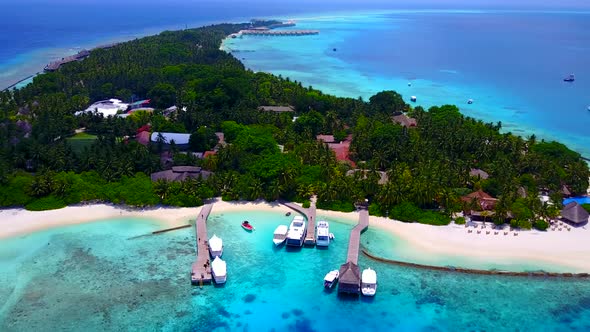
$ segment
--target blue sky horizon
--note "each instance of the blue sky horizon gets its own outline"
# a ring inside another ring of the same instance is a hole
[[[130,4],[155,5],[159,4],[163,5],[178,4],[190,5],[199,4],[217,4],[221,6],[225,4],[246,4],[259,5],[266,4],[279,7],[285,5],[297,3],[309,6],[342,5],[357,7],[388,8],[430,8],[435,9],[439,8],[468,9],[472,8],[509,9],[590,9],[590,2],[585,0],[565,0],[545,2],[540,2],[536,0],[441,0],[399,0],[395,1],[381,0],[366,0],[361,3],[355,0],[284,0],[279,3],[275,1],[269,0],[246,1],[242,0],[225,0],[221,1],[209,0],[3,0],[4,4],[29,4],[66,5],[70,4],[81,5],[106,5],[111,4],[115,5],[123,3]]]

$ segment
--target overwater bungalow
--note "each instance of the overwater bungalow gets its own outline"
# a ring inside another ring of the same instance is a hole
[[[567,204],[561,212],[561,216],[563,221],[576,226],[580,226],[584,225],[588,223],[590,214],[578,203],[574,201]]]
[[[358,295],[360,291],[360,280],[361,282],[360,274],[360,270],[358,266],[352,262],[348,262],[340,266],[339,273],[340,277],[338,287],[338,293],[344,293]]]

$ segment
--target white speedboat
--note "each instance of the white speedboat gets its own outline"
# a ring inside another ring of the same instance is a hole
[[[316,227],[316,245],[319,246],[329,246],[331,238],[330,237],[329,227],[329,223],[326,221],[321,220],[323,221],[319,221]]]
[[[361,277],[361,291],[363,295],[368,296],[374,296],[376,292],[377,286],[377,276],[375,271],[370,268],[366,268],[368,269],[363,270]]]
[[[289,229],[287,235],[286,242],[287,246],[299,246],[299,247],[303,246],[305,234],[306,234],[306,224],[304,218],[301,216],[295,216],[290,224]]]
[[[221,284],[225,283],[226,281],[227,274],[226,267],[226,262],[222,260],[219,256],[216,256],[212,263],[211,264],[212,271],[212,275],[216,283]]]
[[[339,271],[337,270],[333,270],[326,274],[326,275],[324,279],[324,287],[328,289],[331,289],[338,281],[339,275]]]
[[[273,243],[277,246],[278,246],[285,242],[287,236],[288,230],[288,226],[284,225],[280,225],[275,229],[273,237]]]
[[[214,235],[209,239],[208,244],[210,253],[212,257],[221,257],[223,253],[223,244],[222,239]]]

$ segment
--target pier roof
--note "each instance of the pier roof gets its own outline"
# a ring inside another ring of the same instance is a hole
[[[360,270],[358,266],[352,262],[348,262],[341,265],[339,272],[340,277],[338,291],[346,293],[358,294],[360,286]]]

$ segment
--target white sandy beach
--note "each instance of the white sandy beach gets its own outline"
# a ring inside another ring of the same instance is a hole
[[[406,223],[378,217],[370,217],[370,226],[388,232],[393,236],[402,240],[406,247],[398,259],[423,264],[420,257],[465,257],[484,262],[510,262],[516,260],[522,262],[537,262],[558,266],[558,272],[590,272],[590,230],[583,228],[571,228],[571,230],[541,232],[535,231],[523,231],[514,236],[514,231],[505,236],[502,231],[496,236],[489,226],[478,235],[475,230],[470,234],[463,225],[432,226],[415,223]],[[161,221],[163,228],[182,225],[195,218],[201,208],[162,208],[141,210],[137,209],[125,209],[109,205],[99,204],[93,205],[68,207],[57,210],[35,212],[18,209],[0,210],[0,238],[12,237],[54,227],[71,225],[121,217],[135,217]],[[217,199],[211,213],[227,211],[289,211],[287,207],[276,204],[233,202],[224,202]],[[358,213],[345,213],[322,210],[317,210],[318,217],[326,217],[353,224],[358,220]]]

